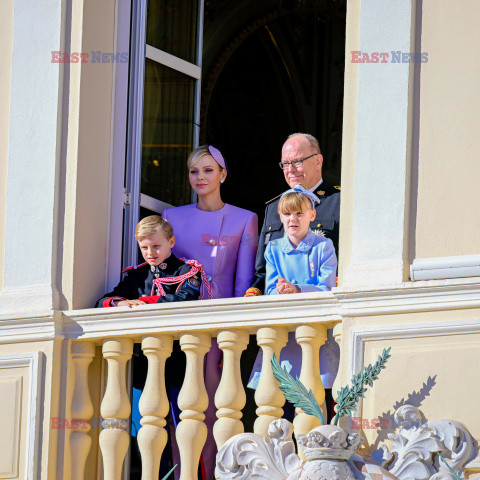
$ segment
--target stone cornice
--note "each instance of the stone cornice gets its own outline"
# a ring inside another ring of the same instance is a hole
[[[63,338],[63,316],[61,311],[51,311],[26,313],[20,314],[0,314],[0,343],[9,343],[28,342],[50,340]]]
[[[472,308],[480,307],[480,277],[429,281],[407,282],[400,284],[377,287],[364,287],[353,289],[334,288],[332,292],[341,305],[341,317],[373,315],[408,313],[437,310]]]

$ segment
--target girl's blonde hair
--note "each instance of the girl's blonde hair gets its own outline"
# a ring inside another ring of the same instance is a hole
[[[305,195],[301,193],[297,192],[291,192],[284,195],[280,200],[278,206],[278,214],[284,214],[294,212],[302,212],[313,210],[313,205],[311,200]]]
[[[167,240],[171,239],[173,235],[173,228],[170,223],[159,215],[152,215],[142,219],[137,225],[135,231],[135,237],[137,241],[143,238],[156,233],[161,230],[164,234]]]

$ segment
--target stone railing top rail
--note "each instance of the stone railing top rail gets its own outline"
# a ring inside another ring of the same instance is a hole
[[[169,333],[204,330],[215,332],[227,328],[240,328],[251,329],[253,334],[258,327],[267,326],[295,325],[309,323],[327,322],[329,327],[341,321],[338,301],[331,292],[322,292],[280,296],[266,296],[251,298],[231,298],[139,306],[132,308],[125,307],[101,309],[91,309],[63,312],[63,331],[66,338],[89,339],[123,335],[141,335],[155,333]]]
[[[335,288],[330,292],[306,293],[283,296],[267,296],[206,300],[158,305],[147,305],[130,309],[126,307],[102,309],[30,311],[23,313],[0,313],[0,343],[43,340],[61,337],[75,339],[98,339],[113,336],[138,336],[153,333],[169,333],[201,330],[215,332],[221,329],[234,327],[248,329],[253,333],[260,327],[324,322],[330,327],[350,316],[389,314],[448,309],[480,307],[480,278],[411,282],[373,287]]]
[[[308,323],[327,322],[332,326],[343,318],[350,315],[358,316],[375,314],[402,313],[435,309],[480,306],[480,282],[478,278],[414,282],[405,282],[401,284],[380,286],[375,289],[370,287],[350,289],[339,287],[329,292],[305,293],[282,296],[267,296],[205,300],[128,308],[89,309],[63,312],[64,334],[67,338],[100,338],[114,333],[118,335],[205,330],[217,330],[221,328],[255,328],[274,325],[295,325]]]

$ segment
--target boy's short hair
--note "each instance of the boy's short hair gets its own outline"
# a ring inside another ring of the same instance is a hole
[[[307,196],[302,193],[296,192],[291,192],[284,195],[280,200],[278,206],[278,213],[282,214],[294,212],[302,212],[310,210],[314,210],[312,202]]]
[[[170,223],[159,215],[151,215],[140,220],[137,225],[135,231],[135,237],[137,241],[140,239],[158,232],[160,229],[164,234],[167,240],[171,239],[173,235],[173,228]]]

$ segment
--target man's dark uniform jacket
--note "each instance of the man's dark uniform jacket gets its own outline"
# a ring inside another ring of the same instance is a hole
[[[337,256],[338,257],[339,224],[340,206],[340,187],[334,187],[328,184],[324,180],[314,192],[320,198],[320,203],[316,204],[316,216],[310,227],[315,234],[324,236],[331,239],[334,245]],[[264,292],[265,286],[266,264],[264,256],[265,248],[269,241],[280,238],[284,235],[284,230],[277,210],[280,199],[280,195],[267,203],[264,222],[260,234],[256,259],[254,280],[251,286]]]
[[[174,277],[188,273],[192,267],[180,260],[172,253],[161,265],[153,268],[146,263],[135,267],[129,267],[125,270],[126,274],[125,278],[110,292],[96,302],[96,307],[106,307],[111,306],[111,300],[139,299],[143,296],[158,295],[156,286],[152,291],[154,278]],[[179,283],[171,284],[162,284],[166,296],[160,296],[156,303],[173,302],[187,300],[194,300],[198,299],[200,294],[201,278],[199,273],[186,280],[176,293]]]

